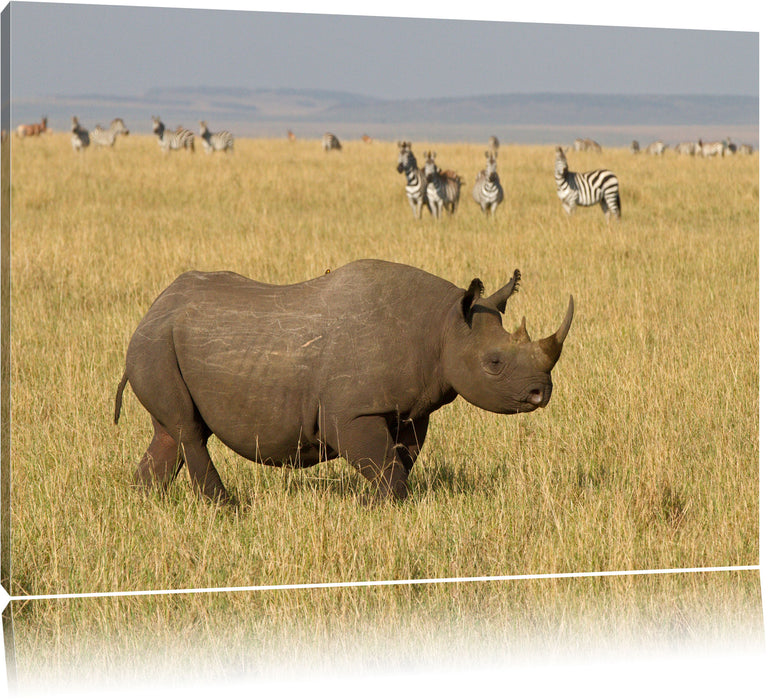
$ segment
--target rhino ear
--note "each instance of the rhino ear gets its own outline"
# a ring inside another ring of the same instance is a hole
[[[471,282],[462,300],[462,310],[464,318],[469,325],[471,325],[472,313],[472,308],[476,301],[481,297],[484,292],[484,286],[482,282],[479,278],[474,278]]]
[[[499,312],[503,314],[506,308],[506,303],[510,296],[518,289],[521,276],[519,269],[515,269],[512,277],[506,285],[487,298],[486,302],[490,305],[495,307]]]

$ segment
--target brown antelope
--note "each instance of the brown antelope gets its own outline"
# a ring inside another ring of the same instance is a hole
[[[372,137],[368,136],[367,134],[363,134],[362,137],[362,141],[367,144],[369,144],[373,143],[373,141]]]
[[[295,142],[296,138],[296,137],[293,131],[289,130],[288,129],[287,134],[288,140],[291,142]]]
[[[22,124],[17,127],[17,135],[21,138],[32,136],[37,136],[47,131],[47,117],[44,115],[40,123],[30,124]]]

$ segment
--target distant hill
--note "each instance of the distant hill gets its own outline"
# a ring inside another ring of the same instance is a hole
[[[716,127],[736,130],[750,140],[759,140],[759,101],[758,97],[720,96],[543,94],[506,94],[451,98],[387,100],[344,92],[317,90],[217,88],[205,87],[156,88],[139,96],[83,95],[13,100],[13,122],[36,121],[46,113],[54,130],[69,130],[70,116],[77,115],[83,124],[90,127],[99,122],[106,124],[117,115],[125,119],[131,131],[150,133],[150,116],[158,114],[171,129],[181,123],[195,130],[198,119],[206,119],[214,129],[229,128],[244,136],[285,135],[285,127],[296,130],[299,136],[316,135],[336,126],[342,138],[358,138],[364,130],[379,138],[395,138],[397,133],[420,133],[413,138],[433,138],[440,134],[448,140],[489,133],[497,128],[526,135],[525,141],[557,140],[559,134],[583,125],[589,127],[586,135],[603,138],[608,132],[616,136],[618,144],[631,131],[635,138],[649,138],[649,133],[661,134],[659,126],[688,127],[688,138],[695,138],[699,127],[704,127],[702,137]]]

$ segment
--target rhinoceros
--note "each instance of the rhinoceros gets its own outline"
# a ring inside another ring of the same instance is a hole
[[[374,498],[406,498],[408,475],[423,446],[431,413],[460,396],[481,409],[504,414],[527,412],[547,405],[552,391],[551,371],[559,357],[573,318],[574,302],[570,296],[566,315],[555,334],[532,342],[524,323],[512,334],[503,329],[501,316],[521,277],[517,269],[504,287],[485,298],[483,282],[475,278],[466,290],[422,270],[402,264],[376,260],[359,260],[311,280],[285,286],[261,283],[232,272],[185,272],[158,296],[132,336],[127,351],[125,371],[116,392],[114,422],[118,423],[126,381],[151,416],[154,435],[134,474],[140,486],[167,488],[185,461],[195,490],[214,500],[230,500],[206,448],[212,434],[239,455],[261,464],[306,467],[341,456],[377,488],[371,490]]]

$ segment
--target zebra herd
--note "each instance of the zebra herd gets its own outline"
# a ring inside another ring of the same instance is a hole
[[[673,150],[680,155],[685,155],[707,157],[713,157],[719,155],[720,157],[731,156],[737,153],[751,155],[754,151],[754,147],[750,144],[736,145],[729,137],[721,141],[705,142],[701,140],[681,142],[675,145]],[[670,147],[660,139],[649,144],[644,150],[647,154],[661,156]],[[638,141],[633,140],[630,149],[632,153],[636,154],[640,152]]]
[[[399,149],[397,171],[405,175],[405,192],[415,219],[421,219],[424,205],[436,219],[440,219],[443,209],[453,215],[458,206],[463,178],[452,170],[440,170],[436,163],[436,152],[424,152],[425,163],[423,169],[419,168],[409,141],[398,141],[397,145]],[[486,168],[478,173],[472,194],[474,199],[480,206],[483,213],[495,214],[497,207],[504,199],[503,189],[496,168],[497,150],[486,151]],[[498,147],[498,139],[492,136],[489,145]]]

